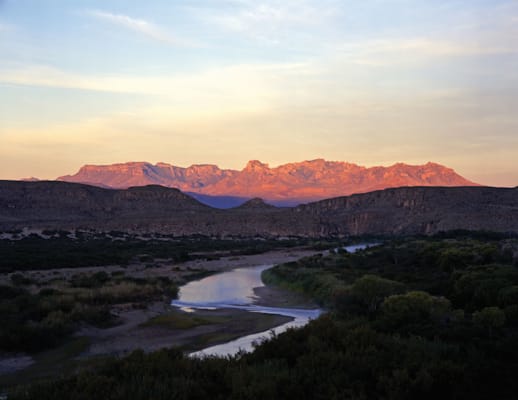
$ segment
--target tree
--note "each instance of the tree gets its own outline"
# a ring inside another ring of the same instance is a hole
[[[404,291],[404,286],[402,283],[379,277],[375,275],[365,275],[355,281],[349,288],[350,294],[356,298],[360,302],[367,307],[368,311],[372,313],[376,311],[383,300],[387,297]]]
[[[490,337],[492,336],[494,329],[497,329],[501,327],[505,324],[506,318],[505,314],[500,308],[496,307],[486,307],[481,310],[473,313],[473,322],[478,326],[483,329],[488,331]]]
[[[396,326],[400,326],[406,324],[426,322],[432,322],[440,320],[451,312],[451,304],[449,300],[443,297],[435,297],[426,292],[420,291],[412,291],[405,294],[395,295],[386,298],[382,306],[383,312],[386,319]]]
[[[515,286],[509,286],[504,288],[499,291],[498,296],[500,305],[503,306],[518,305],[518,285],[513,285]]]

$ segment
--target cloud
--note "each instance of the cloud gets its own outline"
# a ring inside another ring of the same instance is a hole
[[[242,31],[250,28],[251,25],[267,23],[276,25],[295,24],[314,24],[318,15],[316,8],[302,2],[296,4],[288,1],[280,4],[256,3],[245,3],[245,6],[241,8],[236,12],[224,14],[214,18],[214,21],[219,21],[223,26],[232,30],[237,30]]]
[[[424,55],[437,56],[461,56],[484,55],[489,55],[511,53],[518,52],[518,46],[492,45],[484,46],[484,45],[475,43],[475,44],[458,41],[438,40],[423,38],[404,40],[392,42],[387,41],[378,43],[378,50],[390,52],[407,52],[420,53]]]
[[[281,2],[272,0],[266,1],[235,0],[230,2],[231,6],[217,12],[204,10],[198,10],[198,15],[205,21],[224,30],[244,34],[255,39],[265,40],[275,42],[284,37],[287,32],[292,34],[305,32],[297,28],[319,26],[335,16],[338,12],[337,2],[333,0],[323,0],[317,4],[306,0],[285,0]]]
[[[118,93],[126,93],[161,96],[177,110],[192,111],[209,110],[210,112],[229,108],[242,109],[267,108],[279,98],[286,95],[284,88],[308,72],[309,66],[302,63],[284,64],[242,64],[177,74],[149,76],[143,75],[90,75],[71,72],[43,65],[18,66],[0,69],[0,82],[21,85],[65,88]]]
[[[518,176],[513,168],[514,152],[518,139],[508,134],[495,140],[492,134],[501,124],[497,121],[487,121],[464,114],[465,103],[475,96],[467,93],[454,102],[438,102],[427,105],[415,99],[407,103],[387,104],[374,108],[368,103],[347,102],[334,109],[320,110],[309,107],[293,109],[277,107],[265,111],[207,115],[201,111],[188,115],[166,104],[150,108],[145,107],[122,113],[51,125],[40,124],[32,128],[7,130],[4,135],[0,133],[3,146],[0,150],[0,172],[6,177],[17,177],[34,175],[53,178],[76,169],[83,163],[109,163],[128,160],[167,161],[182,165],[207,162],[223,163],[223,167],[242,168],[248,158],[255,157],[272,164],[313,158],[317,154],[329,159],[342,159],[373,165],[404,160],[410,162],[431,159],[457,168],[471,160],[483,160],[489,171],[489,161],[507,168],[507,179]],[[480,143],[482,134],[491,135],[483,146],[466,148],[467,143]],[[458,124],[468,120],[473,124],[465,127]],[[19,159],[32,160],[21,165]],[[488,108],[481,104],[478,111]],[[43,172],[39,164],[49,169]],[[484,182],[475,175],[469,177]],[[20,172],[30,164],[32,168]],[[45,162],[51,156],[53,163]],[[12,162],[19,167],[12,169]]]
[[[460,39],[433,39],[422,37],[420,38],[403,38],[370,40],[337,46],[338,53],[345,55],[356,64],[375,66],[387,66],[409,64],[413,65],[428,61],[433,58],[446,58],[484,56],[491,56],[518,53],[518,44],[509,42],[492,40],[485,43]]]
[[[97,10],[89,10],[87,14],[98,19],[117,25],[141,34],[153,39],[170,45],[186,47],[191,47],[195,44],[179,39],[172,35],[164,29],[153,23],[142,19],[133,18],[126,15],[118,14]]]

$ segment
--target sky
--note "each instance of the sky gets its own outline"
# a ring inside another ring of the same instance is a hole
[[[165,162],[180,166],[208,163],[241,170],[249,159],[257,159],[272,165],[321,158],[364,165],[421,164],[431,161],[449,166],[468,179],[492,186],[518,186],[518,0],[190,0],[74,0],[0,0],[0,179],[17,179],[34,176],[45,180],[76,172],[83,164],[108,164],[130,161]]]

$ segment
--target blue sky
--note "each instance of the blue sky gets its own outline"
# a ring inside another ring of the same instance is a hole
[[[28,176],[51,178],[77,170],[83,164],[103,164],[133,160],[162,161],[185,166],[195,163],[214,163],[223,167],[242,168],[248,159],[259,159],[272,165],[317,158],[355,162],[364,165],[388,165],[399,161],[416,164],[433,161],[449,165],[466,177],[484,184],[518,186],[518,169],[515,163],[518,149],[518,1],[466,1],[376,0],[354,1],[321,0],[247,1],[116,1],[0,0],[0,178],[16,179]]]

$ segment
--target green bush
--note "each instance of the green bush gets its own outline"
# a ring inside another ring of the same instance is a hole
[[[473,313],[473,321],[475,325],[488,332],[491,337],[495,330],[500,328],[504,326],[506,320],[506,316],[504,312],[500,308],[496,307],[486,307],[481,310]]]

